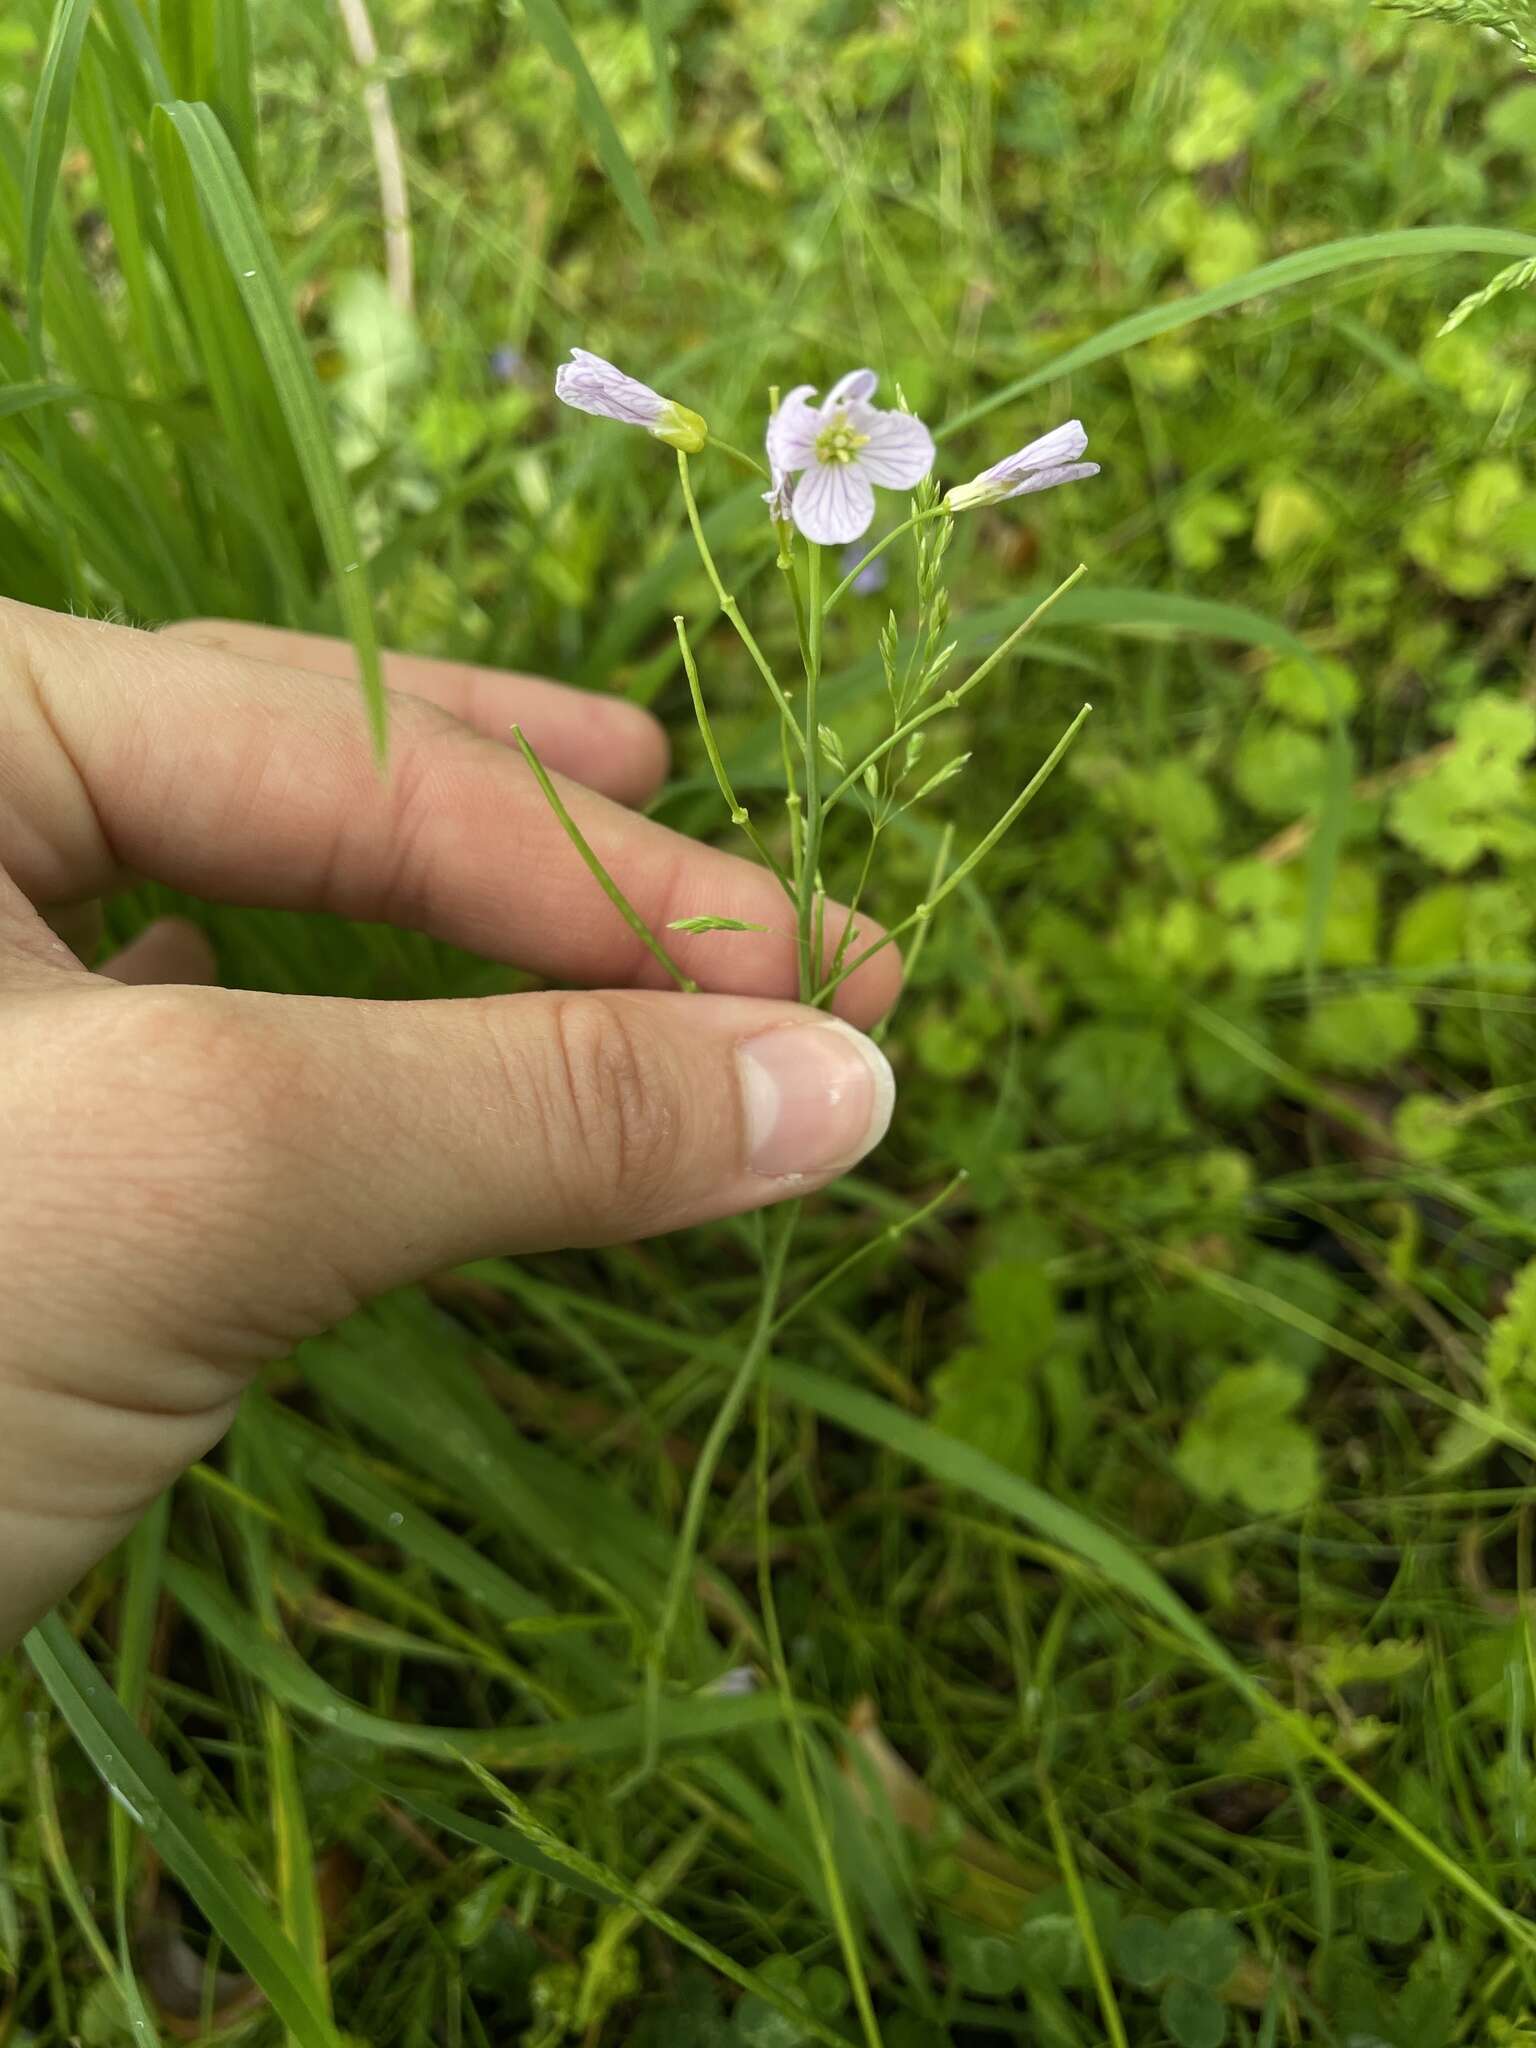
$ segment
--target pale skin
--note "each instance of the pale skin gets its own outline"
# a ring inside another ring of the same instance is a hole
[[[0,1652],[123,1538],[159,1492],[221,1437],[252,1374],[377,1293],[474,1257],[625,1241],[801,1195],[849,1167],[882,1135],[890,1109],[889,1073],[861,1035],[893,1002],[901,969],[889,947],[837,991],[840,1026],[791,1002],[798,968],[781,889],[761,870],[637,815],[667,771],[662,729],[636,708],[534,679],[392,656],[389,772],[376,768],[346,646],[247,626],[197,622],[151,635],[0,602]],[[168,919],[93,973],[82,964],[97,898],[137,875],[232,905],[317,909],[414,928],[584,991],[436,1002],[351,1001],[224,991],[196,927]],[[520,723],[587,838],[652,929],[704,913],[772,927],[767,934],[666,935],[703,994],[678,994],[581,865],[508,737]]]

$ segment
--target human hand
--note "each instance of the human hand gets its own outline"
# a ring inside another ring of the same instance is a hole
[[[254,1371],[387,1288],[477,1256],[628,1240],[803,1194],[848,1168],[884,1135],[894,1090],[883,1056],[849,1025],[784,1001],[798,981],[785,898],[764,871],[683,838],[621,807],[649,796],[666,770],[661,729],[636,708],[529,679],[398,658],[393,662],[389,774],[374,766],[346,646],[247,627],[190,625],[156,636],[0,602],[0,1651],[15,1641],[226,1428]],[[433,1002],[350,1001],[217,990],[206,945],[188,925],[154,926],[101,974],[88,972],[51,926],[135,873],[234,904],[312,909],[393,922],[600,992]],[[780,928],[776,934],[668,938],[708,994],[663,993],[658,966],[598,890],[505,736],[517,721],[553,770],[579,826],[651,928],[707,913]],[[866,1027],[893,1001],[900,969],[887,948],[837,992],[841,1015]]]

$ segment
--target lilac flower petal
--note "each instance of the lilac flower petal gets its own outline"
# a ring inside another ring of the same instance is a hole
[[[777,473],[803,469],[815,460],[815,440],[822,423],[819,411],[806,402],[816,388],[808,384],[795,387],[785,397],[769,422],[766,444],[771,468]]]
[[[664,416],[669,403],[659,393],[587,350],[572,348],[572,362],[558,366],[554,385],[557,397],[566,404],[590,414],[649,429]]]
[[[1099,473],[1100,465],[1093,463],[1075,463],[1032,472],[1003,495],[1008,499],[1048,489],[1070,482],[1089,478]]]
[[[872,483],[887,488],[908,489],[927,475],[935,460],[935,446],[928,428],[914,416],[899,412],[883,412],[860,404],[850,409],[850,416],[858,432],[867,437],[867,443],[858,450],[857,463]]]
[[[838,406],[867,401],[878,386],[878,378],[875,372],[866,367],[846,373],[829,391],[821,409],[824,422]]]
[[[844,544],[862,536],[873,521],[875,505],[872,485],[857,463],[817,463],[808,468],[796,487],[791,509],[794,524],[809,541],[827,544]]]
[[[1088,437],[1080,421],[1073,419],[1041,436],[984,473],[986,477],[1010,481],[1028,471],[1038,469],[1053,469],[1077,462],[1086,450]]]
[[[776,468],[772,472],[771,488],[761,495],[768,508],[771,520],[777,524],[788,522],[791,518],[794,483],[792,478],[785,472]]]

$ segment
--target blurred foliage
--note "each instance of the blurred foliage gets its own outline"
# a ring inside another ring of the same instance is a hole
[[[790,1276],[793,1295],[966,1167],[966,1192],[916,1235],[852,1271],[783,1332],[782,1357],[852,1380],[1127,1536],[1242,1664],[1390,1804],[1400,1828],[1191,1658],[1108,1577],[887,1451],[776,1403],[769,1531],[780,1620],[825,1819],[888,2048],[1105,2039],[1204,2048],[1222,2039],[1520,2043],[1536,2039],[1535,1929],[1492,1924],[1448,1868],[1519,1916],[1532,1909],[1530,1563],[1533,1390],[1536,477],[1528,453],[1536,353],[1528,293],[1511,287],[1440,332],[1491,260],[1369,264],[1187,324],[979,416],[972,409],[1118,320],[1331,239],[1438,222],[1535,227],[1536,96],[1509,41],[1355,4],[795,0],[568,7],[580,48],[660,224],[651,249],[598,164],[574,83],[517,11],[482,0],[376,0],[375,17],[416,218],[416,313],[383,287],[379,201],[356,67],[328,10],[275,0],[253,10],[258,182],[350,490],[386,641],[560,675],[653,704],[678,736],[667,822],[717,829],[670,621],[686,611],[738,788],[772,778],[772,723],[692,557],[666,458],[553,407],[551,371],[572,341],[600,350],[754,444],[769,389],[871,363],[938,427],[950,481],[1075,412],[1105,473],[1085,487],[977,515],[956,533],[955,611],[982,647],[1081,555],[1090,579],[934,740],[972,760],[944,795],[961,837],[1008,802],[1086,694],[1097,707],[1083,742],[984,876],[935,921],[891,1036],[902,1108],[881,1158],[820,1206]],[[733,1227],[631,1251],[487,1267],[382,1305],[273,1375],[225,1454],[178,1490],[164,1558],[149,1540],[93,1575],[71,1625],[114,1670],[133,1603],[160,1618],[141,1678],[149,1729],[235,1870],[264,1897],[297,1814],[315,1847],[336,2009],[350,2042],[789,2046],[858,2025],[758,1617],[747,1433],[722,1470],[656,1768],[641,1768],[641,1660],[689,1470],[754,1300],[752,1233]],[[228,393],[161,225],[160,167],[108,117],[117,78],[92,30],[49,264],[49,371],[83,389],[65,406],[0,415],[0,589],[154,622],[179,609],[338,625],[315,526],[256,359]],[[272,2016],[219,2003],[219,1948],[141,1850],[110,1865],[101,1790],[20,1666],[0,1672],[0,2043],[128,2042],[128,2010],[59,1894],[43,1821],[52,1783],[93,1913],[124,1904],[139,1973],[187,2038],[276,2040]],[[197,906],[234,985],[389,996],[483,993],[512,979],[415,937]],[[0,370],[26,378],[18,179],[46,9],[0,19]],[[630,1904],[614,1908],[530,1861],[458,1762],[464,1747],[518,1783],[546,1826],[754,1975],[745,1991]],[[899,558],[877,601],[854,600],[828,640],[828,716],[851,749],[880,687],[874,640],[911,578]],[[705,512],[767,646],[791,650],[755,494],[710,470]],[[873,910],[898,916],[925,890],[937,836],[916,828],[885,842]],[[288,1786],[263,1700],[294,1717],[299,1778]],[[171,898],[148,888],[112,908],[119,937]],[[1070,1885],[1048,1823],[1045,1769],[1079,1870]]]

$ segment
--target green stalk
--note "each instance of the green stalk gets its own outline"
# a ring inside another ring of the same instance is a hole
[[[943,827],[928,885],[927,895],[930,899],[942,882],[947,868],[955,834],[954,820],[947,820]],[[915,985],[917,967],[932,929],[931,921],[925,920],[918,930],[903,965],[903,984],[907,989]],[[893,1006],[878,1023],[871,1034],[877,1044],[883,1044],[895,1019],[897,1009]]]
[[[939,715],[955,709],[1007,656],[1013,648],[1087,572],[1086,564],[1080,563],[999,645],[965,681],[901,724],[854,768],[849,771],[824,802],[828,812],[865,773],[912,733]]]
[[[709,762],[729,811],[731,822],[739,827],[793,902],[797,899],[795,887],[751,820],[749,813],[737,797],[722,758],[703,697],[697,668],[688,639],[684,617],[680,614],[673,617],[697,722]]]
[[[946,515],[944,505],[940,504],[926,511],[912,515],[904,522],[882,537],[847,574],[827,598],[822,609],[824,615],[829,614],[865,569],[893,543],[925,521]]]
[[[726,591],[704,534],[692,487],[688,457],[680,448],[677,452],[681,487],[690,526],[698,552],[722,612],[730,621],[770,691],[783,717],[788,720],[797,742],[804,744],[794,713],[771,667],[745,621],[734,597]]]
[[[1085,703],[1034,777],[975,848],[923,902],[919,903],[909,915],[829,979],[810,1000],[819,1005],[824,1004],[837,987],[871,959],[913,927],[923,925],[940,903],[958,887],[1000,841],[1055,769],[1093,708]]]
[[[811,1770],[809,1751],[785,1653],[773,1589],[769,1509],[769,1388],[765,1377],[758,1386],[755,1470],[755,1532],[759,1601],[772,1674],[784,1708],[797,1787],[801,1796],[844,1965],[867,2048],[882,2048],[882,2033],[875,2014],[857,1936]]]
[[[512,725],[511,733],[558,821],[585,864],[630,928],[685,993],[698,993],[698,984],[685,973],[631,905],[591,848],[566,807],[520,726]]]
[[[805,839],[799,885],[800,984],[802,1001],[814,1001],[822,962],[815,950],[816,896],[822,825],[825,817],[820,799],[820,743],[818,725],[818,699],[822,649],[821,546],[811,543],[808,561],[808,628],[806,654],[806,731],[803,742],[805,810]]]
[[[769,481],[769,473],[755,457],[727,442],[711,431],[708,440],[708,445],[718,449],[764,480]]]
[[[666,1655],[689,1594],[704,1514],[717,1465],[767,1356],[789,1249],[802,1204],[792,1201],[766,1220],[761,1290],[752,1332],[727,1392],[717,1410],[691,1477],[658,1623],[646,1659],[646,1720],[641,1771],[654,1769],[659,1751],[658,1713]]]

